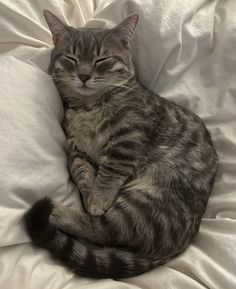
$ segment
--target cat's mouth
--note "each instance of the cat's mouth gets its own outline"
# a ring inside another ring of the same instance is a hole
[[[83,82],[85,83],[79,85],[78,88],[78,89],[82,89],[80,88],[85,89],[93,89],[95,88],[91,87],[90,86],[87,82]]]

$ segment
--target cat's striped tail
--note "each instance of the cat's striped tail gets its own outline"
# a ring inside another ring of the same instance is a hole
[[[24,215],[25,226],[27,231],[31,238],[34,245],[49,250],[51,254],[76,273],[82,276],[98,278],[123,278],[137,275],[145,272],[158,264],[159,262],[141,257],[140,254],[121,250],[110,247],[104,247],[96,246],[85,241],[76,239],[69,235],[59,230],[49,222],[49,217],[53,209],[53,205],[50,199],[46,198],[35,203],[31,209]]]

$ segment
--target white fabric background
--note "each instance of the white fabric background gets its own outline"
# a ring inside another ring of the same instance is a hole
[[[172,288],[181,289],[232,289],[236,288],[236,53],[236,0],[230,0],[101,0],[33,0],[0,0],[0,65],[1,69],[0,88],[1,93],[0,114],[0,289],[7,289],[52,289],[89,288],[156,289]],[[51,10],[69,24],[79,26],[104,26],[111,27],[118,23],[130,13],[139,12],[140,20],[132,51],[139,78],[148,87],[154,91],[191,109],[202,117],[212,135],[220,160],[220,167],[216,183],[196,241],[184,253],[167,264],[142,275],[121,281],[105,280],[94,280],[75,276],[50,258],[47,252],[32,248],[22,226],[21,217],[33,202],[43,196],[47,195],[68,205],[79,207],[79,199],[75,188],[69,180],[63,143],[65,138],[60,126],[63,111],[60,99],[50,78],[46,73],[51,47],[51,36],[42,15],[43,8]]]

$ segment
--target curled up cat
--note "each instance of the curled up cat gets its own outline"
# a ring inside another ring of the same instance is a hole
[[[25,227],[35,246],[47,249],[53,256],[79,275],[98,278],[123,278],[143,273],[156,266],[163,264],[185,250],[195,239],[213,186],[217,170],[217,156],[209,133],[201,119],[190,111],[149,91],[137,79],[129,48],[138,22],[138,15],[134,14],[125,19],[122,23],[112,29],[78,28],[68,26],[46,9],[44,14],[53,37],[54,48],[52,52],[49,70],[61,96],[65,112],[63,126],[67,139],[68,165],[71,175],[81,194],[84,212],[79,211],[63,206],[47,197],[37,201],[24,217]]]

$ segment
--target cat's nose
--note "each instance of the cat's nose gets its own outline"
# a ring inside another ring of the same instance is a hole
[[[85,82],[91,78],[91,75],[85,74],[79,74],[78,76],[81,81],[85,83]]]

